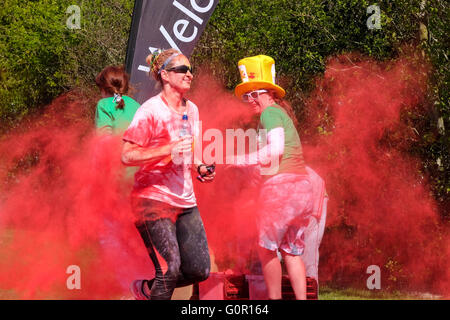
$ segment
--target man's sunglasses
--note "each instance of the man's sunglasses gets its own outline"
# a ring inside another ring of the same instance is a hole
[[[242,99],[244,102],[248,102],[250,97],[254,100],[258,98],[260,93],[266,93],[269,91],[262,89],[261,90],[257,90],[253,91],[243,94]]]
[[[193,71],[193,70],[191,66],[183,65],[181,65],[173,67],[165,70],[170,71],[177,73],[182,73],[186,74],[188,71],[191,72],[192,75]]]

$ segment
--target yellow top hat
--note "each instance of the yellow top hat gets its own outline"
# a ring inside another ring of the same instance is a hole
[[[238,67],[240,72],[242,83],[236,86],[235,91],[236,96],[240,97],[247,92],[262,89],[271,89],[275,90],[279,98],[283,98],[285,95],[285,90],[279,86],[275,84],[275,62],[273,58],[265,55],[256,55],[258,56],[249,57],[241,59],[238,63]]]

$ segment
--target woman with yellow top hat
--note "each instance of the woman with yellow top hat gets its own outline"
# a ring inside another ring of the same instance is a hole
[[[306,279],[305,266],[301,257],[305,249],[304,234],[312,216],[319,221],[323,210],[325,195],[323,180],[312,170],[305,166],[300,139],[294,123],[295,119],[291,108],[288,103],[282,100],[286,91],[275,83],[275,64],[273,58],[263,55],[241,59],[238,64],[242,82],[235,89],[236,96],[240,97],[251,106],[254,112],[260,116],[259,150],[246,156],[239,156],[234,160],[234,165],[259,165],[263,182],[258,201],[258,254],[261,261],[269,299],[281,299],[282,295],[281,288],[282,268],[276,252],[279,251],[284,261],[296,299],[306,299]]]

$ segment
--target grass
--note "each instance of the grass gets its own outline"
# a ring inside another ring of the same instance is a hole
[[[392,292],[380,290],[366,290],[350,288],[342,289],[337,289],[328,287],[320,287],[319,294],[319,300],[439,300],[443,298],[441,296],[435,295],[428,293],[410,292],[406,292],[394,291]]]
[[[342,289],[338,289],[327,287],[321,287],[319,293],[319,300],[438,300],[443,299],[443,297],[426,293],[420,293],[390,292],[379,290],[365,290],[350,288]],[[20,299],[20,296],[13,290],[4,290],[0,289],[0,300]],[[174,294],[173,300],[184,300],[186,295],[185,292],[179,292]],[[117,300],[127,299],[131,299],[131,297],[117,297]],[[48,297],[48,299],[53,299],[52,297]],[[59,298],[53,297],[57,299]]]

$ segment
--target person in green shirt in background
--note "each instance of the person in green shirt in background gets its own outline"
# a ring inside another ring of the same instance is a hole
[[[294,123],[295,116],[290,105],[283,99],[286,90],[275,84],[275,63],[272,58],[264,55],[260,55],[241,59],[238,64],[242,82],[235,89],[236,96],[247,102],[256,114],[260,115],[259,130],[259,146],[256,152],[227,159],[227,164],[238,166],[259,166],[261,175],[262,184],[260,188],[257,208],[258,251],[269,299],[281,299],[282,268],[277,252],[279,252],[285,264],[296,299],[306,299],[306,284],[307,266],[311,266],[310,274],[317,282],[318,249],[323,233],[325,222],[327,199],[324,182],[321,177],[305,164],[300,139]]]
[[[95,121],[96,132],[100,138],[93,158],[95,163],[94,166],[101,166],[104,161],[115,161],[114,154],[103,154],[110,151],[110,144],[115,145],[116,141],[121,143],[116,145],[120,148],[123,134],[131,122],[136,112],[141,105],[128,95],[130,90],[129,76],[125,71],[123,66],[107,66],[96,76],[95,81],[100,91],[101,97],[96,106]],[[112,257],[117,260],[115,266],[115,277],[110,280],[119,283],[123,287],[124,292],[128,291],[129,283],[127,271],[123,266],[130,258],[122,238],[122,224],[116,219],[115,214],[123,214],[118,212],[114,214],[110,212],[104,212],[104,229],[103,233],[99,235],[100,244],[106,257]],[[120,181],[118,182],[125,195],[129,187],[132,183],[134,175],[139,167],[122,167],[124,172],[120,172]],[[118,157],[116,162],[120,162],[120,157]],[[120,149],[118,149],[118,155],[120,155]]]
[[[116,135],[124,132],[132,121],[135,113],[140,106],[140,104],[127,95],[130,89],[129,84],[129,76],[122,66],[107,66],[96,77],[95,81],[100,90],[102,99],[97,102],[96,113],[95,119],[96,127],[99,133]]]
[[[100,91],[102,97],[98,102],[96,107],[95,122],[97,133],[101,135],[107,135],[122,136],[130,124],[140,104],[132,98],[127,95],[130,91],[129,76],[125,71],[123,66],[107,66],[97,75],[95,81]],[[125,167],[125,177],[129,178],[133,176],[139,167]]]

